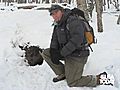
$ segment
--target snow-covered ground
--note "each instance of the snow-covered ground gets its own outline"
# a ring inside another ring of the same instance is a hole
[[[115,85],[116,86],[98,86],[94,88],[87,87],[69,88],[65,80],[57,83],[52,83],[52,79],[55,75],[48,65],[47,65],[45,61],[44,61],[43,65],[39,66],[38,65],[33,67],[29,66],[27,66],[22,57],[20,57],[24,52],[19,49],[17,45],[19,44],[23,44],[27,42],[31,42],[31,45],[38,45],[42,48],[46,48],[49,47],[53,27],[51,26],[53,19],[49,16],[49,12],[46,10],[22,10],[24,9],[12,11],[7,9],[8,10],[0,10],[0,48],[1,46],[0,53],[0,90],[120,90],[120,25],[116,25],[117,18],[114,14],[110,13],[103,13],[104,32],[102,33],[98,33],[96,27],[96,14],[94,11],[94,16],[92,21],[91,24],[94,28],[95,29],[95,33],[98,43],[94,45],[92,45],[93,50],[94,50],[91,54],[87,63],[84,70],[84,75],[91,74],[97,74],[105,70],[109,72],[114,74],[116,80]],[[4,6],[0,4],[1,8],[2,7]]]

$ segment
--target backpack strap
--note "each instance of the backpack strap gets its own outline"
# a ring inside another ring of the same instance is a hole
[[[87,29],[87,31],[91,31],[89,26],[87,22],[84,21],[84,23]]]
[[[88,46],[90,49],[92,53],[93,51],[93,50],[91,46],[89,45]]]

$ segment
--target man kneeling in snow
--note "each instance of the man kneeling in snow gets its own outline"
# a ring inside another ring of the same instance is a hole
[[[56,5],[52,5],[50,9],[49,10],[50,14],[53,18],[55,22],[54,25],[54,29],[51,41],[50,48],[44,50],[42,54],[42,55],[44,59],[52,69],[55,73],[57,75],[58,75],[57,77],[53,78],[53,82],[57,82],[66,79],[68,86],[73,87],[80,87],[85,86],[90,87],[94,87],[103,83],[100,82],[101,75],[106,75],[106,76],[108,75],[104,72],[98,75],[92,75],[82,76],[85,64],[86,64],[89,54],[89,50],[88,46],[84,45],[86,44],[86,41],[84,33],[86,27],[84,21],[77,16],[75,15],[71,15],[71,10],[66,10],[61,7],[62,6]],[[65,63],[64,64],[59,60],[64,60]],[[83,11],[82,14],[83,16]]]

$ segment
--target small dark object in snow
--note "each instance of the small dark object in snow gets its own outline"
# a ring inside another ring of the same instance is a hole
[[[25,50],[25,58],[30,66],[41,65],[42,65],[43,61],[43,56],[42,58],[41,54],[43,50],[44,49],[39,48],[41,47],[36,46],[32,46],[28,47],[27,44],[24,48],[24,46],[20,46],[19,44],[19,48],[21,48],[21,50]]]

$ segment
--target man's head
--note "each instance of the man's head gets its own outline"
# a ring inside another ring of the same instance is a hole
[[[52,5],[49,10],[50,14],[56,22],[60,20],[63,14],[63,7],[62,7],[58,5]]]

